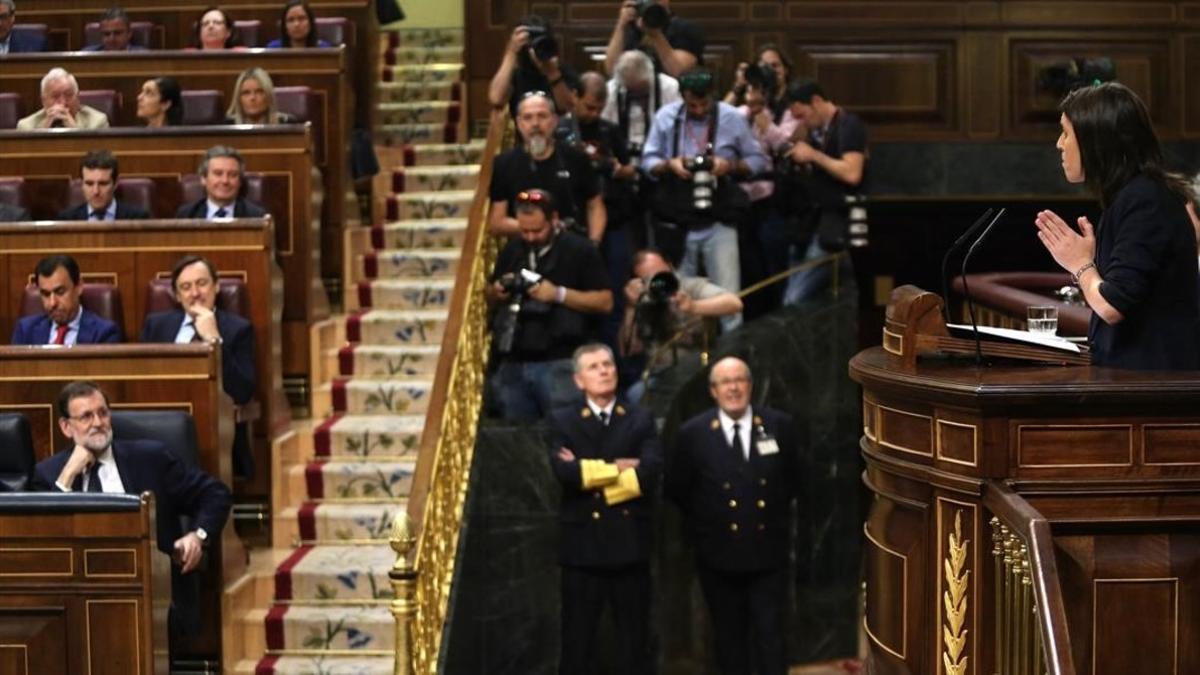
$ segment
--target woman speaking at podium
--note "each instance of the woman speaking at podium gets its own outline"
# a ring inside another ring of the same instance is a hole
[[[1095,365],[1137,369],[1164,370],[1200,370],[1200,299],[1198,295],[1197,242],[1185,206],[1191,195],[1185,180],[1165,170],[1161,148],[1144,104],[1128,87],[1112,82],[1082,88],[1068,94],[1060,104],[1062,133],[1056,142],[1067,181],[1087,184],[1100,201],[1103,212],[1098,227],[1084,217],[1078,217],[1079,233],[1052,211],[1041,211],[1036,218],[1038,237],[1060,266],[1072,274],[1093,314],[1088,331]]]

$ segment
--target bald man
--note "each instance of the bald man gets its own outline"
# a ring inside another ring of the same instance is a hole
[[[789,416],[769,408],[751,406],[752,374],[746,362],[730,356],[712,365],[709,378],[710,392],[717,406],[684,422],[677,435],[675,447],[668,458],[665,480],[666,495],[682,509],[697,558],[698,576],[713,623],[713,637],[719,671],[724,675],[787,675],[785,641],[790,504],[796,493],[798,439]]]

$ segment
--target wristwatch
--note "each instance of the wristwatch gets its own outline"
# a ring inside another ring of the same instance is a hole
[[[208,538],[208,534],[206,530],[201,527],[197,527],[194,531],[198,539],[203,543],[207,543]]]

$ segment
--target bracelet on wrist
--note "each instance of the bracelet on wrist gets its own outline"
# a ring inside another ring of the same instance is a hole
[[[555,299],[557,304],[563,304],[565,301],[567,289],[565,286],[556,286],[556,297]]]
[[[1090,261],[1083,265],[1075,272],[1071,276],[1072,282],[1078,286],[1084,273],[1091,269],[1096,269],[1096,265],[1094,261]]]

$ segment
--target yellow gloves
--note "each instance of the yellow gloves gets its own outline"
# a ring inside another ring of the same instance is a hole
[[[582,487],[586,490],[602,488],[606,503],[611,506],[640,497],[642,493],[635,469],[628,468],[620,472],[615,464],[593,459],[583,459],[579,461],[580,466]]]

